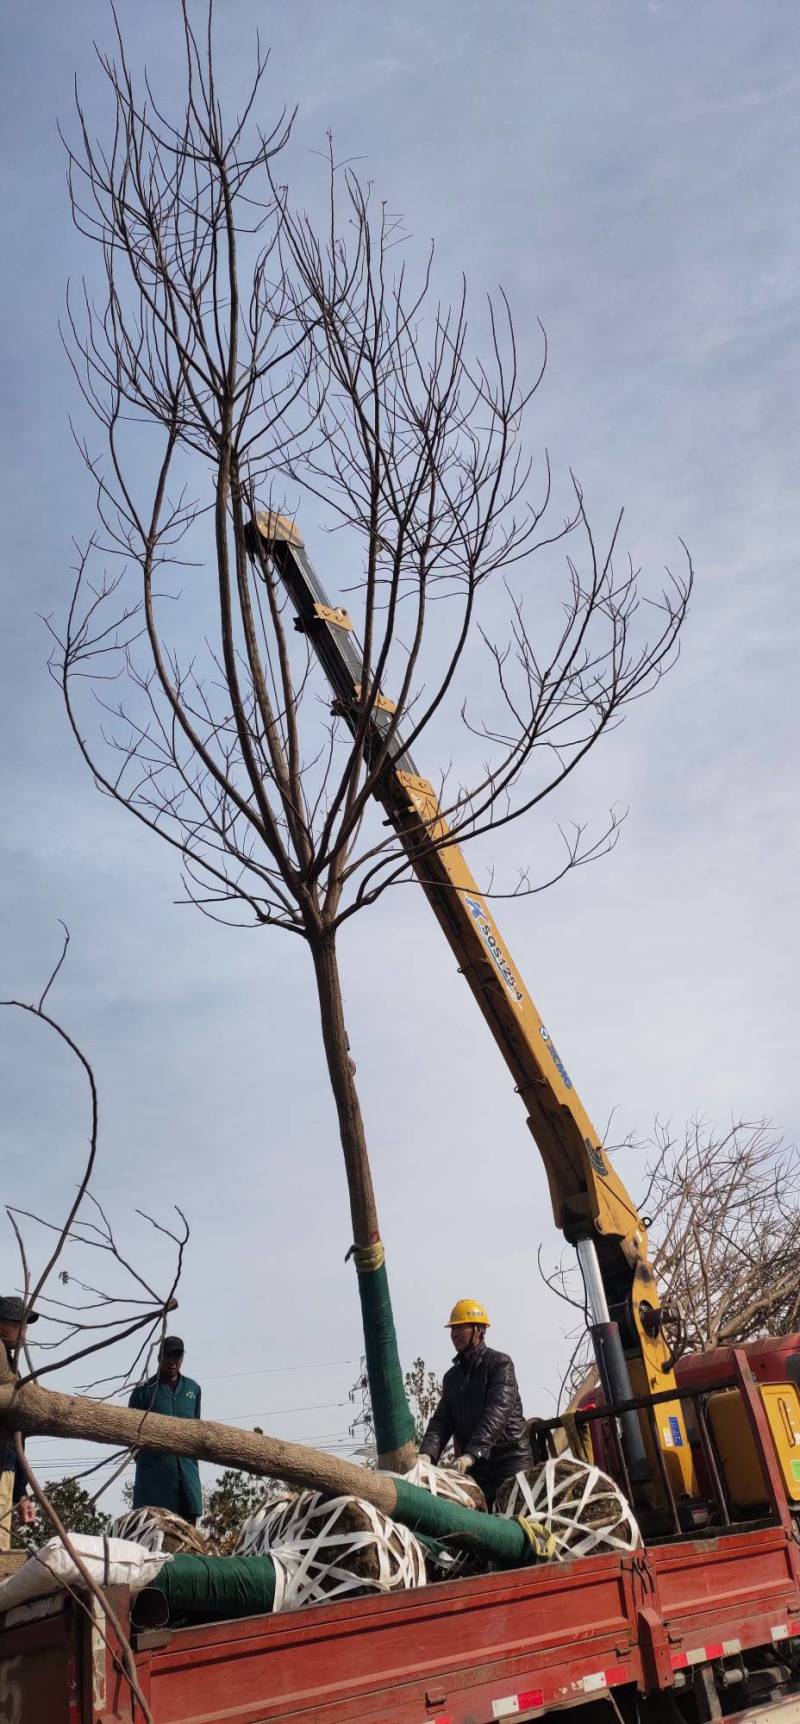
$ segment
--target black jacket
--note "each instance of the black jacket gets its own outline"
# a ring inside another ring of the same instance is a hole
[[[506,1477],[531,1464],[531,1450],[513,1363],[510,1357],[481,1344],[457,1356],[444,1378],[441,1398],[422,1440],[421,1451],[436,1462],[452,1436],[458,1454],[468,1453],[478,1462],[491,1463],[491,1473]]]

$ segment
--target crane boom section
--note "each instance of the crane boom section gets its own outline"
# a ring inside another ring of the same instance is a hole
[[[309,637],[333,689],[336,706],[355,732],[362,727],[367,761],[382,761],[373,792],[384,808],[511,1073],[526,1110],[527,1121],[544,1162],[556,1222],[571,1243],[593,1238],[609,1308],[642,1360],[647,1381],[641,1389],[664,1390],[675,1384],[671,1358],[658,1321],[658,1295],[649,1256],[646,1228],[630,1196],[610,1162],[557,1047],[541,1017],[457,843],[451,837],[432,784],[419,774],[396,726],[392,702],[370,688],[362,698],[363,666],[348,613],[331,605],[313,569],[296,525],[280,516],[259,514],[250,528],[249,548],[255,559],[271,558],[296,610],[296,626]],[[678,1468],[690,1487],[692,1465],[678,1401],[663,1412]]]
[[[556,1222],[571,1242],[594,1231],[630,1241],[634,1255],[642,1236],[642,1224],[626,1190],[606,1158],[596,1132],[558,1050],[537,1009],[457,843],[451,841],[431,783],[400,770],[392,797],[382,793],[425,891],[506,1060],[530,1117],[531,1127],[546,1166]]]

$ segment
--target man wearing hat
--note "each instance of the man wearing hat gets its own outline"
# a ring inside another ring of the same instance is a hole
[[[144,1448],[137,1451],[133,1500],[133,1507],[162,1507],[175,1513],[194,1525],[204,1510],[197,1460]],[[182,1374],[184,1343],[178,1336],[166,1336],[161,1348],[158,1373],[135,1388],[129,1399],[129,1407],[144,1412],[150,1411],[177,1418],[200,1419],[201,1389],[196,1382]],[[146,1438],[146,1421],[142,1433]]]
[[[451,1438],[456,1452],[455,1470],[470,1474],[481,1487],[491,1508],[499,1483],[531,1465],[532,1453],[512,1358],[485,1345],[485,1331],[490,1324],[486,1309],[476,1300],[464,1299],[457,1301],[447,1322],[456,1354],[454,1363],[444,1376],[441,1398],[424,1434],[420,1452],[436,1464]]]
[[[0,1432],[0,1551],[11,1549],[12,1518],[14,1513],[22,1524],[31,1524],[35,1519],[36,1511],[33,1499],[27,1495],[27,1481],[17,1458],[13,1431]],[[24,1340],[27,1324],[38,1321],[38,1313],[26,1310],[24,1300],[15,1296],[0,1296],[0,1339],[9,1357]]]

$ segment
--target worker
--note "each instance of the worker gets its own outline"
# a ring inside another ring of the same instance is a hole
[[[16,1451],[14,1433],[8,1429],[0,1433],[0,1551],[10,1550],[13,1515],[21,1524],[31,1525],[36,1516],[35,1502],[27,1493],[27,1480]],[[26,1311],[24,1299],[14,1296],[0,1296],[0,1339],[9,1356],[24,1342],[27,1324],[38,1321],[38,1313]]]
[[[420,1452],[436,1464],[452,1437],[456,1455],[455,1470],[470,1474],[481,1487],[490,1506],[501,1481],[532,1465],[532,1455],[512,1358],[485,1345],[485,1331],[491,1324],[485,1308],[473,1299],[457,1300],[447,1322],[456,1354],[453,1366],[445,1373],[440,1400],[424,1434]]]
[[[194,1526],[203,1511],[198,1460],[144,1447],[137,1451],[133,1499],[133,1507],[160,1507],[170,1510]],[[160,1349],[158,1373],[135,1388],[128,1402],[130,1408],[185,1419],[200,1419],[201,1389],[197,1382],[182,1374],[184,1343],[178,1336],[167,1336]]]

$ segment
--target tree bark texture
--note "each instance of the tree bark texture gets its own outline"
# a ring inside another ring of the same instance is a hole
[[[350,1204],[355,1264],[358,1275],[367,1370],[379,1468],[405,1473],[413,1464],[416,1457],[414,1422],[407,1401],[398,1350],[365,1132],[347,1038],[335,936],[329,933],[309,939],[315,970],[326,1059],[338,1117]]]
[[[0,1381],[0,1426],[28,1434],[73,1438],[132,1448],[141,1446],[211,1462],[218,1465],[283,1480],[290,1484],[335,1494],[357,1495],[391,1516],[396,1502],[396,1488],[391,1478],[321,1452],[279,1439],[239,1430],[208,1420],[186,1420],[126,1408],[41,1388],[32,1382],[22,1387]]]
[[[380,1240],[376,1204],[362,1115],[349,1053],[335,939],[332,933],[309,940],[316,976],[323,1040],[330,1081],[336,1107],[349,1196],[354,1245],[361,1250],[375,1244]]]

